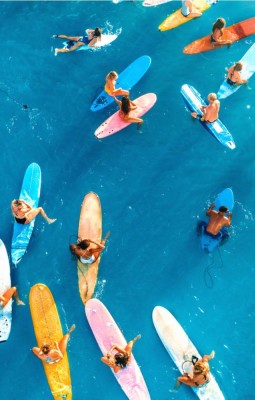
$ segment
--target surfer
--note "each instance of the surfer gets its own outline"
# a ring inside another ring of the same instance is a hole
[[[58,362],[62,360],[63,358],[67,347],[68,341],[72,332],[72,331],[77,327],[73,324],[69,330],[62,338],[59,342],[55,341],[54,342],[56,348],[52,348],[49,344],[45,343],[40,347],[42,348],[37,347],[33,347],[32,350],[35,355],[42,360],[49,364],[53,364]]]
[[[198,117],[197,116],[201,117],[200,120],[208,123],[212,123],[216,121],[219,117],[220,102],[217,98],[217,95],[214,93],[210,93],[208,96],[209,105],[205,106],[201,106],[200,108],[203,114],[202,116],[196,112],[192,112],[191,115],[194,118]]]
[[[226,22],[224,18],[219,18],[215,21],[213,25],[212,32],[210,38],[211,43],[213,47],[218,44],[221,45],[227,44],[231,44],[233,42],[230,40],[225,40],[219,39],[223,36],[225,25],[226,27]]]
[[[133,345],[135,344],[135,342],[141,338],[141,335],[137,335],[134,339],[128,342],[124,349],[115,344],[111,348],[106,354],[105,356],[101,358],[101,361],[110,367],[114,369],[112,370],[116,373],[123,369],[129,364],[131,357]],[[115,352],[114,354],[112,353]]]
[[[243,64],[241,62],[237,62],[237,63],[233,65],[228,69],[226,68],[228,72],[227,79],[226,78],[227,83],[231,86],[235,86],[245,84],[249,81],[248,80],[242,79],[240,73],[240,72],[243,68]]]
[[[193,9],[193,4],[192,0],[183,0],[182,3],[181,14],[186,18],[193,18],[202,16],[202,13]]]
[[[55,219],[50,219],[46,214],[43,208],[42,207],[32,208],[28,203],[21,199],[17,200],[13,200],[11,204],[11,210],[16,222],[20,224],[28,224],[39,214],[40,214],[45,218],[48,223],[49,224],[53,223],[57,220]]]
[[[224,206],[219,207],[219,211],[213,210],[215,206],[215,204],[211,204],[209,208],[207,209],[206,214],[209,218],[209,221],[206,227],[206,233],[212,235],[210,236],[216,237],[220,234],[220,230],[225,226],[229,227],[231,225],[232,213],[228,211],[228,208]],[[224,215],[227,214],[227,217]]]
[[[121,88],[115,88],[116,82],[116,78],[117,80],[118,76],[117,72],[113,71],[110,71],[107,75],[106,77],[106,81],[104,89],[108,95],[109,94],[111,96],[127,96],[129,95],[129,91],[128,90],[124,90]]]
[[[115,100],[119,106],[120,110],[119,113],[120,118],[124,121],[130,123],[138,123],[138,125],[141,125],[143,122],[144,121],[140,118],[130,115],[130,111],[131,113],[133,109],[134,111],[137,107],[134,102],[130,100],[128,96],[123,96],[121,101],[114,97]]]
[[[0,296],[0,306],[3,308],[7,305],[11,298],[14,297],[16,301],[17,305],[25,305],[25,303],[19,299],[19,297],[18,292],[16,287],[12,287],[8,289],[1,295]]]
[[[57,35],[53,35],[53,38],[57,38],[67,40],[69,41],[68,46],[69,47],[59,48],[55,48],[55,52],[54,53],[56,57],[59,53],[71,52],[74,51],[81,46],[86,46],[93,47],[94,44],[101,40],[101,37],[102,33],[101,29],[97,27],[98,28],[92,29],[88,29],[85,31],[87,35],[83,36],[75,36]]]
[[[207,383],[209,382],[210,378],[210,369],[208,361],[215,357],[215,351],[212,351],[210,355],[205,355],[200,359],[194,356],[192,357],[193,369],[192,373],[188,373],[184,372],[182,376],[178,378],[177,382],[176,387],[180,386],[182,383],[189,386],[198,387],[202,387]]]
[[[78,257],[82,264],[91,264],[95,262],[99,257],[101,253],[105,248],[105,244],[110,234],[110,232],[108,232],[103,240],[99,243],[93,240],[89,239],[84,239],[82,240],[76,244],[71,244],[70,246],[70,252]],[[98,246],[96,247],[92,246],[94,245]]]

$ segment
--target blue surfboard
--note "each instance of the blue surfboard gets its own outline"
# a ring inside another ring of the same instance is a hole
[[[202,249],[206,252],[210,253],[218,246],[223,244],[229,238],[228,232],[226,226],[221,229],[219,237],[215,238],[207,234],[205,229],[210,218],[206,217],[205,221],[198,221],[198,233],[200,237],[200,241]],[[218,211],[221,206],[226,206],[231,213],[234,206],[234,195],[231,189],[228,188],[224,190],[219,194],[218,194],[215,200],[215,205],[214,210]]]
[[[200,123],[202,124],[204,128],[210,132],[221,144],[233,150],[236,146],[233,137],[227,129],[219,119],[212,123],[208,123],[200,120],[199,118]],[[201,106],[205,106],[207,105],[195,88],[185,83],[181,88],[181,93],[183,97],[185,103],[190,111],[198,113],[199,115],[203,115],[200,109]]]
[[[151,62],[151,57],[145,55],[138,58],[133,62],[124,70],[119,74],[118,79],[116,84],[116,88],[121,87],[126,90],[130,90],[143,76],[147,71],[150,66]],[[114,102],[114,98],[108,94],[103,90],[93,102],[90,109],[94,112],[102,109]]]
[[[245,54],[241,59],[240,61],[243,65],[243,67],[242,71],[240,71],[241,78],[247,80],[254,74],[255,70],[255,43],[254,43]],[[239,89],[239,88],[244,85],[229,85],[225,79],[218,91],[217,96],[220,100],[226,98],[231,95]]]
[[[38,207],[39,200],[40,196],[41,184],[41,170],[38,164],[32,162],[28,167],[25,173],[19,198],[25,201],[29,204],[34,208]],[[12,241],[11,250],[11,254],[12,262],[16,265],[19,263],[22,257],[25,253],[32,234],[35,222],[35,219],[26,225],[19,224],[15,220]]]

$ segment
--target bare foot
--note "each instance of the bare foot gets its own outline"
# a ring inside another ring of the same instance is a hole
[[[192,112],[191,115],[193,118],[196,118],[198,114],[196,112]]]
[[[17,305],[24,305],[25,307],[25,303],[23,301],[19,300],[17,300]]]
[[[110,235],[110,231],[108,231],[103,240],[105,243],[106,241]]]
[[[73,332],[76,327],[76,326],[77,325],[73,324],[67,333],[70,334]]]
[[[47,220],[48,224],[50,224],[54,223],[57,219],[52,219],[48,218]]]
[[[58,54],[58,50],[59,49],[55,48],[54,55],[57,56]]]
[[[133,340],[134,343],[141,338],[141,334],[140,334],[136,336]]]

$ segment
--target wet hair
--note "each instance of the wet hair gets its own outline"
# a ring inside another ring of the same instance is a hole
[[[19,200],[18,199],[14,200],[14,205],[17,206],[21,206],[22,204],[23,203]]]
[[[106,79],[113,79],[117,77],[118,75],[116,71],[111,71],[107,74]]]
[[[126,115],[130,112],[131,107],[130,106],[130,99],[128,97],[124,96],[123,98],[122,96],[122,101],[121,108],[122,112]]]
[[[125,368],[127,365],[129,358],[127,355],[120,353],[116,353],[114,357],[115,359],[115,365],[121,367],[121,368]]]
[[[46,344],[44,344],[41,346],[41,350],[43,354],[47,355],[49,353],[50,349],[50,345]]]
[[[71,252],[71,253],[76,255],[76,248],[83,249],[81,250],[86,250],[89,246],[90,245],[90,241],[86,239],[84,239],[77,243],[77,245],[73,244],[70,245],[69,248]]]
[[[228,211],[228,208],[225,206],[221,206],[219,209],[220,212],[224,212],[224,213]]]
[[[217,95],[214,93],[210,93],[208,96],[209,99],[213,100],[217,100]]]
[[[201,361],[196,362],[196,363],[193,368],[194,374],[197,375],[206,375],[210,371],[208,363],[206,363],[200,360]]]
[[[241,62],[237,62],[234,67],[234,70],[237,71],[241,71],[243,67],[243,64]]]
[[[101,36],[102,32],[100,28],[96,27],[93,34],[93,37],[97,37],[101,38]]]
[[[214,22],[213,27],[212,31],[213,29],[213,31],[217,29],[222,29],[226,26],[226,22],[224,18],[219,18]]]

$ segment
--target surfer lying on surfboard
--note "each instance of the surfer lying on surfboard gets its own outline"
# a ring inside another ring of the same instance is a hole
[[[43,208],[41,207],[36,208],[32,208],[28,203],[23,200],[19,199],[20,200],[13,200],[11,204],[11,209],[16,222],[20,224],[29,224],[39,213],[45,218],[48,223],[49,224],[53,223],[57,220],[55,219],[50,219],[46,214]]]
[[[95,262],[97,260],[101,253],[105,248],[105,244],[110,234],[110,232],[108,232],[103,240],[99,243],[95,242],[94,240],[88,239],[84,239],[79,242],[76,244],[71,244],[70,246],[70,252],[78,257],[82,264],[91,264]],[[92,246],[94,245],[98,246],[96,247]]]
[[[203,114],[204,115],[199,115],[198,113],[194,112],[190,113],[193,118],[199,117],[197,116],[201,117],[200,120],[208,123],[212,123],[218,119],[219,117],[220,102],[217,98],[217,95],[214,93],[210,93],[208,96],[209,105],[205,106],[201,106],[201,110]]]
[[[25,305],[25,303],[19,299],[18,292],[16,288],[17,287],[12,287],[8,289],[1,295],[0,293],[0,307],[5,307],[12,297],[14,297],[16,301],[17,305]]]
[[[197,357],[193,356],[192,359],[191,363],[193,363],[193,369],[191,373],[184,372],[183,376],[182,376],[178,378],[176,386],[179,387],[182,383],[189,386],[197,387],[201,387],[208,383],[210,379],[210,369],[208,361],[213,358],[214,358],[216,352],[212,351],[210,355],[205,355],[199,360]]]
[[[55,343],[56,348],[52,348],[50,344],[44,343],[41,347],[41,348],[37,347],[33,347],[32,350],[35,355],[42,360],[49,364],[53,364],[59,362],[64,356],[71,333],[71,332],[77,327],[73,324],[69,330],[62,338],[59,342],[55,341],[54,343]]]
[[[79,47],[82,46],[87,46],[91,47],[97,42],[102,39],[101,38],[102,31],[98,27],[93,30],[94,29],[90,29],[86,30],[86,35],[84,36],[73,36],[75,37],[63,35],[53,35],[53,38],[57,38],[64,39],[70,41],[70,47],[59,48],[55,48],[55,52],[54,53],[56,57],[59,53],[71,52],[74,51]]]
[[[132,353],[132,349],[135,342],[141,338],[141,335],[137,335],[134,339],[128,342],[124,349],[120,348],[117,344],[113,345],[109,351],[105,356],[101,358],[101,361],[113,369],[114,372],[117,373],[122,369],[123,369],[128,365]],[[115,351],[115,352],[114,356],[112,353]]]

